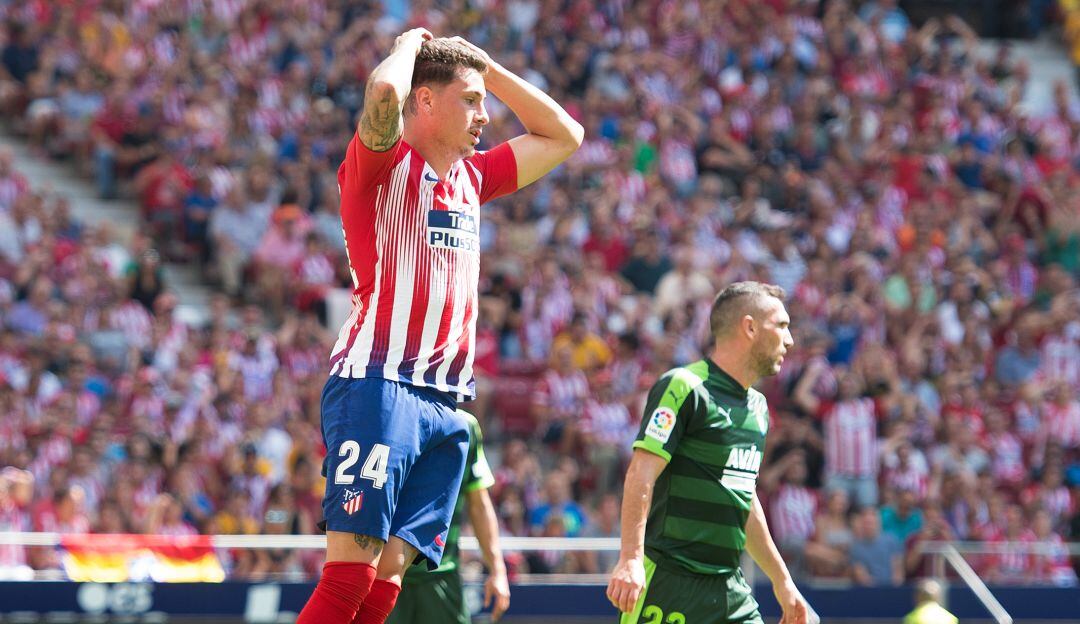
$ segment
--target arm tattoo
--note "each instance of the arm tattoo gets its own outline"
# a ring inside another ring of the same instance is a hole
[[[360,137],[365,146],[374,151],[381,152],[390,149],[396,142],[401,134],[401,109],[393,90],[387,88],[383,93],[377,94],[373,93],[370,85],[366,90],[364,110],[360,122]]]
[[[364,550],[371,550],[376,557],[379,556],[385,543],[381,540],[370,536],[358,534],[353,534],[354,542]]]

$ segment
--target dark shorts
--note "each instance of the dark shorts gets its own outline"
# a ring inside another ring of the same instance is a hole
[[[655,563],[646,557],[646,586],[632,613],[622,615],[621,624],[763,624],[756,601],[753,597],[751,589],[744,579],[741,570],[729,575],[702,575],[656,567]]]
[[[371,536],[384,540],[396,535],[416,548],[432,568],[438,565],[460,485],[469,441],[467,423],[456,414],[456,405],[448,395],[434,390],[376,378],[349,379],[334,376],[327,381],[322,394],[322,429],[327,451],[322,470],[327,479],[323,505],[325,529]]]
[[[422,581],[405,581],[395,607],[385,624],[471,624],[471,618],[466,604],[460,575],[456,572],[434,574]]]

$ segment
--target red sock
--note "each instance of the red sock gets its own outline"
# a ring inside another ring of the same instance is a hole
[[[384,624],[389,615],[393,609],[401,589],[400,586],[388,580],[378,579],[373,583],[370,591],[360,607],[351,624]]]
[[[323,573],[311,597],[296,620],[296,624],[350,624],[361,604],[370,591],[376,575],[376,568],[369,564],[350,562],[327,562],[323,568]]]

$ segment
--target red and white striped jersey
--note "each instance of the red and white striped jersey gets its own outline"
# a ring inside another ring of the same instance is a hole
[[[770,507],[770,526],[778,542],[803,542],[809,539],[814,534],[817,509],[817,497],[812,491],[804,486],[793,485],[785,483],[779,489]]]
[[[991,471],[996,480],[1000,482],[1015,483],[1022,481],[1026,475],[1027,471],[1023,454],[1023,447],[1019,439],[1011,433],[1007,431],[999,434],[989,434],[985,436],[984,445],[991,454]]]
[[[918,501],[923,501],[928,494],[929,482],[928,472],[913,464],[907,466],[896,466],[888,468],[884,471],[883,481],[886,487],[894,488],[899,491],[910,491],[914,493]]]
[[[1068,548],[1061,536],[1056,534],[1051,534],[1039,541],[1047,550],[1040,553],[1035,553],[1033,557],[1034,581],[1041,584],[1050,584],[1066,586],[1075,586],[1077,582],[1077,577],[1070,563]]]
[[[878,475],[878,448],[876,412],[874,402],[868,398],[856,398],[826,406],[822,413],[826,454],[826,472],[831,475],[838,475],[856,477],[870,477]]]
[[[0,179],[0,212],[7,212],[14,204],[19,197],[29,191],[29,185],[26,178],[18,173],[12,173]]]
[[[1077,331],[1067,330],[1048,336],[1043,342],[1041,348],[1041,362],[1040,373],[1049,383],[1058,381],[1066,383],[1073,387],[1080,385],[1080,339],[1073,335]]]
[[[987,570],[993,570],[997,575],[996,580],[1001,583],[1031,583],[1036,570],[1034,554],[1025,549],[1027,545],[1037,540],[1030,530],[1024,530],[1021,534],[1011,539],[1002,532],[989,541],[993,543],[1006,545],[1002,552],[989,556]]]
[[[17,532],[28,531],[32,528],[29,514],[26,509],[16,506],[12,500],[0,501],[0,532]],[[11,568],[27,565],[26,552],[25,547],[20,545],[0,545],[0,568]]]
[[[1052,487],[1037,483],[1022,494],[1021,501],[1026,505],[1036,505],[1046,511],[1050,516],[1055,527],[1062,528],[1067,524],[1073,513],[1073,507],[1072,498],[1069,487],[1065,485],[1060,485],[1056,487]]]
[[[582,424],[583,429],[591,433],[596,443],[619,447],[624,447],[632,441],[634,434],[631,425],[631,416],[626,406],[622,403],[617,401],[603,402],[595,400],[589,400],[585,408],[584,417]]]
[[[449,392],[461,400],[474,396],[473,365],[478,293],[480,204],[517,189],[517,165],[511,149],[507,143],[453,164],[443,181],[404,139],[387,152],[372,152],[354,135],[338,173],[342,199],[343,230],[354,286],[352,313],[341,329],[331,357],[331,374],[343,377],[376,377]]]
[[[584,373],[579,370],[572,370],[563,376],[554,369],[548,369],[534,388],[533,395],[533,404],[549,409],[558,416],[576,418],[580,417],[590,396],[588,380]]]
[[[150,345],[153,338],[153,332],[152,319],[145,307],[135,300],[128,300],[109,312],[108,325],[113,329],[120,330],[125,336],[130,346],[142,349]]]
[[[1044,433],[1062,447],[1069,449],[1080,447],[1080,401],[1071,400],[1063,404],[1051,401],[1044,402],[1042,408]]]

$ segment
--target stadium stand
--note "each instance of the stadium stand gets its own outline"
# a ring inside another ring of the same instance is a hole
[[[482,234],[485,258],[478,363],[484,393],[475,408],[487,430],[498,480],[493,492],[503,528],[513,535],[601,535],[612,531],[604,510],[639,422],[642,393],[662,370],[696,358],[704,340],[711,294],[740,278],[775,282],[788,290],[797,350],[765,391],[775,412],[761,488],[776,536],[799,575],[888,585],[929,573],[913,546],[928,538],[1047,543],[1055,554],[1007,553],[974,561],[980,573],[995,581],[1075,585],[1077,564],[1054,548],[1080,537],[1080,142],[1080,106],[1061,85],[1052,110],[1033,114],[1019,106],[1029,71],[1004,52],[984,59],[975,32],[956,16],[912,24],[895,2],[474,0],[394,2],[97,0],[76,2],[0,2],[3,36],[0,107],[9,130],[93,178],[103,196],[133,195],[143,208],[141,232],[128,248],[70,219],[63,199],[34,190],[0,152],[0,464],[0,530],[255,534],[310,531],[320,512],[319,400],[331,338],[322,324],[325,290],[349,285],[338,218],[335,173],[361,102],[365,75],[402,28],[422,25],[439,34],[461,33],[566,104],[588,129],[581,151],[551,177],[487,209]],[[160,277],[160,257],[193,262],[219,290],[205,328],[175,321],[175,299]],[[232,578],[311,575],[320,561],[285,551],[231,556],[225,564]],[[603,572],[595,557],[511,553],[513,571]],[[0,575],[59,567],[53,551],[0,546]],[[487,147],[515,134],[504,107],[492,101]],[[896,575],[868,564],[882,552],[899,562]]]

